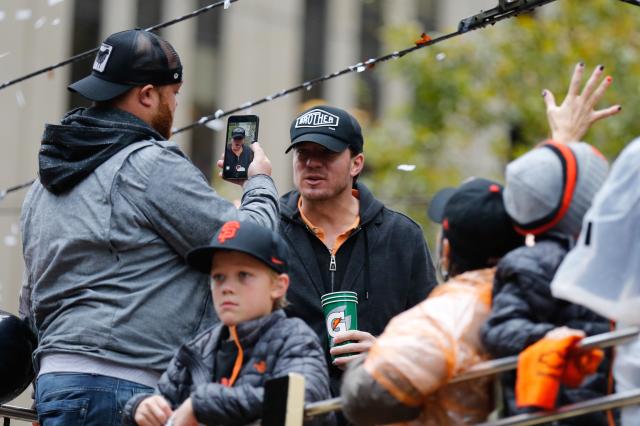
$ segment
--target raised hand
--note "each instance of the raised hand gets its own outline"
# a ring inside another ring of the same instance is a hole
[[[561,105],[556,105],[555,97],[547,88],[542,92],[547,108],[547,116],[554,141],[563,143],[580,141],[594,122],[616,114],[622,110],[621,105],[616,105],[600,110],[593,109],[614,80],[609,76],[603,77],[604,65],[598,65],[582,90],[580,92],[585,66],[581,61],[575,68],[567,95]]]

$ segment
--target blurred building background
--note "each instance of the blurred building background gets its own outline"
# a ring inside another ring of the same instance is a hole
[[[219,109],[227,109],[386,52],[381,34],[383,27],[413,25],[425,31],[454,29],[460,19],[497,4],[497,0],[277,0],[239,0],[226,11],[221,8],[162,30],[160,34],[172,43],[181,57],[185,70],[185,83],[181,91],[175,126],[183,126]],[[104,37],[116,31],[137,27],[145,28],[192,11],[213,2],[208,0],[6,0],[0,3],[0,81],[5,81],[97,46]],[[67,91],[65,86],[89,73],[93,59],[86,59],[0,91],[2,146],[0,157],[0,190],[33,178],[37,171],[37,154],[44,123],[57,122],[68,109],[88,103]],[[275,179],[282,194],[291,188],[291,159],[284,155],[291,121],[307,102],[319,99],[375,119],[412,96],[411,89],[399,81],[370,72],[345,76],[246,112],[260,115],[260,140],[273,162]],[[16,313],[23,266],[19,228],[20,207],[26,190],[6,195],[0,202],[0,308]],[[217,189],[231,199],[240,193],[230,185],[215,178],[215,162],[222,150],[221,130],[227,121],[178,135],[176,139]],[[24,396],[19,402],[28,404]]]

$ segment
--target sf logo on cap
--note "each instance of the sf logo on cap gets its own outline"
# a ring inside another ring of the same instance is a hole
[[[351,316],[345,316],[345,312],[346,306],[339,306],[333,310],[327,315],[326,322],[326,326],[328,334],[333,338],[337,333],[347,331],[350,329],[351,321]]]
[[[338,126],[339,121],[339,117],[320,109],[314,109],[309,111],[296,119],[296,123],[295,128],[308,128],[327,127],[331,127]]]
[[[236,237],[237,231],[240,227],[240,223],[236,221],[231,221],[225,223],[221,229],[218,236],[218,241],[223,245],[228,239],[232,239]]]

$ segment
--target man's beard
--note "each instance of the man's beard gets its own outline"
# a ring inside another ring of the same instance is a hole
[[[171,138],[172,134],[173,118],[173,114],[168,104],[167,104],[162,96],[160,96],[160,102],[158,110],[154,116],[151,120],[151,127],[167,140]]]

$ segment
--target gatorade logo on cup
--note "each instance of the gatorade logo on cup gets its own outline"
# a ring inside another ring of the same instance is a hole
[[[347,331],[350,329],[351,321],[351,316],[345,316],[346,306],[339,306],[334,309],[327,315],[326,322],[327,329],[328,333],[332,338],[336,336],[337,333]]]

